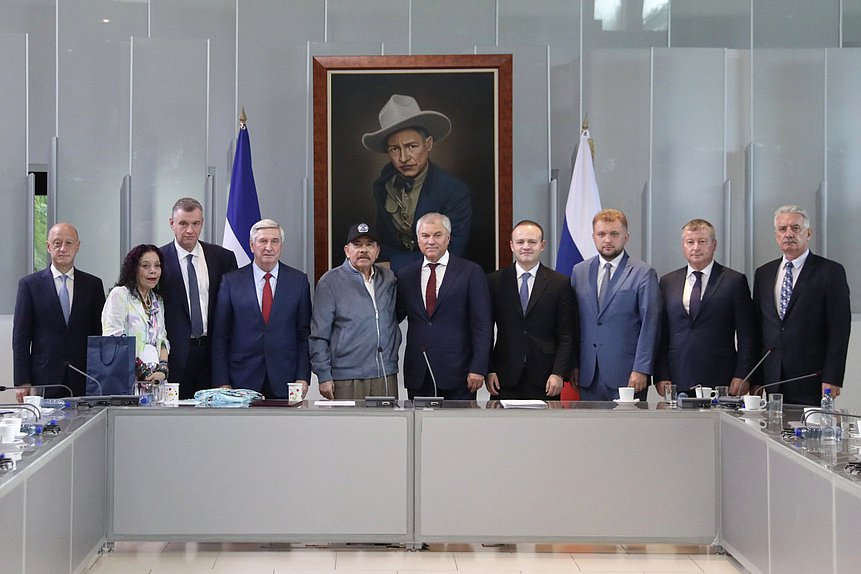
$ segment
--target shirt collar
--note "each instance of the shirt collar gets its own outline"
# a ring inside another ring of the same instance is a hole
[[[519,279],[521,278],[523,274],[527,272],[519,263],[520,262],[515,262],[516,277]],[[540,265],[540,261],[537,265],[532,268],[529,272],[532,278],[536,277],[539,268],[541,264]]]
[[[201,257],[202,251],[200,241],[197,241],[192,251],[186,251],[175,239],[174,242],[175,247],[179,260],[185,259],[187,255],[191,254],[197,257]]]
[[[266,272],[261,269],[255,262],[252,262],[252,266],[255,282],[262,281],[265,276]],[[276,264],[274,268],[270,272],[273,278],[277,281],[280,264]]]
[[[808,248],[803,254],[792,261],[794,270],[799,270],[804,264],[810,252]],[[786,256],[784,255],[781,262],[781,269],[785,267],[787,260]]]
[[[443,255],[436,263],[445,267],[447,266],[449,261],[450,254],[447,249]],[[424,256],[422,266],[425,267],[431,262]]]
[[[52,277],[56,280],[60,276],[64,274],[56,268],[52,263],[50,267],[52,273]],[[73,267],[65,274],[69,279],[74,280],[74,267]]]
[[[622,260],[626,254],[624,250],[620,254],[613,259],[609,261],[614,269],[618,269],[620,266]],[[607,261],[599,255],[598,258],[599,258],[600,268],[604,268]]]
[[[706,267],[701,270],[704,276],[709,277],[711,276],[713,267],[715,262],[714,258]],[[686,277],[690,277],[692,273],[697,270],[692,268],[689,263],[687,267],[687,272]]]
[[[361,271],[355,268],[350,261],[349,258],[345,258],[345,262],[350,269],[361,276],[364,280],[365,278]],[[372,281],[375,276],[375,265],[372,263],[370,276],[368,280]]]

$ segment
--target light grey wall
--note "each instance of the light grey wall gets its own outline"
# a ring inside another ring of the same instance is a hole
[[[288,233],[284,261],[311,272],[313,176],[310,59],[313,54],[513,53],[514,57],[514,220],[530,217],[550,226],[561,223],[580,122],[587,113],[596,147],[595,165],[603,204],[626,210],[633,234],[628,251],[651,262],[663,274],[683,262],[674,236],[687,219],[705,215],[719,227],[722,260],[747,273],[779,253],[772,240],[771,213],[780,202],[797,201],[811,210],[816,232],[812,248],[843,261],[849,272],[855,312],[861,311],[861,253],[844,240],[859,204],[861,142],[856,101],[861,54],[848,47],[861,45],[861,0],[691,0],[668,2],[646,17],[640,0],[623,0],[614,16],[600,0],[270,0],[161,0],[114,2],[107,0],[0,0],[0,34],[29,34],[29,162],[48,164],[50,138],[58,137],[57,218],[71,220],[82,231],[80,266],[101,276],[108,286],[116,279],[120,257],[119,189],[124,175],[133,174],[135,241],[168,239],[167,208],[178,195],[202,196],[206,173],[216,174],[216,201],[206,215],[216,223],[215,241],[221,240],[233,141],[240,106],[247,111],[262,213],[281,221]],[[558,221],[550,222],[549,177],[558,169]],[[15,256],[0,253],[0,271],[20,275]],[[0,312],[11,313],[13,285],[3,285]],[[24,216],[19,205],[10,214],[18,220]]]

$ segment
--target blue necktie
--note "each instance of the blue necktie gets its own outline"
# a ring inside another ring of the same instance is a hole
[[[782,284],[780,294],[779,316],[783,320],[791,297],[793,288],[793,262],[787,261],[785,265],[785,275]]]
[[[525,314],[528,303],[529,297],[528,280],[532,275],[528,272],[524,272],[521,277],[522,277],[522,281],[519,293],[521,306],[524,313]]]
[[[203,323],[198,282],[195,268],[193,264],[193,254],[187,255],[187,268],[189,288],[190,315],[191,323],[191,338],[197,338],[203,335]]]
[[[70,300],[70,296],[67,285],[68,276],[65,274],[61,274],[60,277],[62,281],[59,292],[59,300],[66,324],[68,324],[70,315],[70,309],[71,305]]]
[[[695,281],[691,291],[689,305],[689,315],[692,319],[696,317],[700,306],[702,294],[702,279],[703,271],[694,271]]]
[[[599,309],[603,308],[604,302],[605,297],[608,290],[609,285],[611,277],[611,273],[612,265],[610,262],[606,262],[604,266],[604,272],[602,281],[600,289],[598,295],[598,303]]]

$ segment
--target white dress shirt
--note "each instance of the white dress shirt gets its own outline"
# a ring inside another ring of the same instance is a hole
[[[450,255],[447,250],[437,262],[438,264],[435,270],[436,282],[436,291],[438,296],[438,294],[443,281]],[[427,286],[430,275],[430,267],[428,267],[428,263],[432,263],[425,257],[423,261],[421,273],[421,293],[423,301],[427,306],[426,297]]]
[[[262,313],[262,299],[265,282],[265,275],[267,272],[258,267],[257,263],[252,263],[252,266],[257,298],[258,304]],[[271,275],[269,282],[272,290],[273,302],[274,303],[275,294],[279,269],[280,265],[276,263],[275,267],[270,271]]]
[[[607,262],[606,260],[599,256],[598,258],[599,264],[597,282],[597,292],[600,293],[604,275],[605,266]],[[608,263],[611,263],[610,277],[611,281],[615,273],[618,269],[625,252],[624,251]]]
[[[67,289],[69,293],[70,311],[74,302],[74,267],[64,274],[68,277],[66,283]],[[50,268],[52,273],[55,287],[58,297],[59,297],[60,290],[63,282],[61,278],[62,273],[52,264]]]
[[[527,301],[530,300],[533,289],[536,275],[540,266],[540,262],[530,270],[529,269],[530,276],[527,280],[528,293],[529,295]],[[516,279],[516,286],[519,294],[521,287],[523,274],[527,272],[518,262],[515,262]]]
[[[778,268],[778,272],[774,288],[774,293],[775,307],[779,315],[780,311],[780,297],[783,281],[786,274],[785,266],[788,261],[784,255],[782,258]],[[801,269],[804,264],[809,253],[809,248],[799,257],[792,261],[793,265],[793,281],[792,285],[794,289],[798,279]]]
[[[201,311],[203,323],[203,331],[202,336],[208,335],[208,320],[209,284],[208,269],[202,247],[199,240],[191,252],[184,250],[175,239],[174,243],[183,280],[189,311],[191,308],[189,282],[187,264],[187,257],[189,254],[193,255],[192,261],[196,272],[199,294]]]
[[[696,280],[694,273],[695,270],[688,264],[686,280],[684,285],[682,302],[686,312],[690,313],[690,303],[691,293]],[[706,291],[706,287],[713,270],[714,260],[712,260],[702,271],[700,299],[701,300]]]

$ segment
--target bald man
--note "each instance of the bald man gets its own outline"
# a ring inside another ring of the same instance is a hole
[[[25,387],[60,383],[70,387],[74,396],[85,395],[86,381],[83,376],[66,368],[66,362],[86,371],[87,339],[89,335],[101,335],[101,313],[106,299],[101,279],[75,268],[74,262],[81,245],[77,230],[69,223],[58,223],[48,231],[47,250],[51,258],[51,265],[43,270],[26,276],[19,281],[13,321],[13,342],[14,386]],[[68,392],[60,388],[45,389],[44,395],[57,397],[68,396]]]

